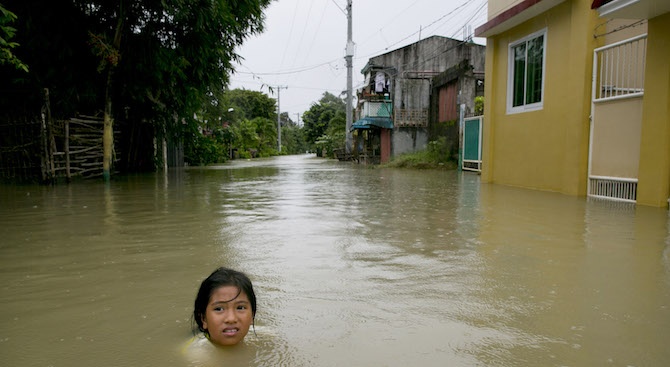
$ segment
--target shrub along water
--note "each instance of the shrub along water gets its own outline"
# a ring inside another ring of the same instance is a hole
[[[457,158],[451,154],[451,145],[446,138],[442,137],[428,143],[427,150],[411,153],[403,154],[393,158],[390,162],[380,166],[382,167],[410,168],[421,169],[457,169]]]

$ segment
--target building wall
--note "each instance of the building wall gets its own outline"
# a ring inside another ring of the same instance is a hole
[[[483,46],[479,45],[469,44],[462,45],[462,41],[452,39],[445,37],[433,36],[412,44],[376,57],[370,58],[369,63],[376,66],[382,66],[395,69],[392,71],[386,71],[393,77],[398,78],[402,78],[406,77],[405,73],[420,72],[441,72],[446,70],[451,67],[460,63],[464,56],[469,56],[475,62],[474,67],[483,67],[484,61],[482,58],[484,51]]]
[[[645,77],[645,92],[643,100],[642,128],[637,200],[638,204],[664,207],[668,205],[667,201],[670,193],[670,67],[670,12],[648,21],[648,42]]]
[[[465,104],[465,113],[468,117],[474,114],[475,102],[475,97],[477,97],[477,77],[469,75],[464,75],[459,79],[460,89],[461,95],[462,97],[459,104]]]
[[[524,0],[493,0],[488,2],[488,15],[489,19],[493,18],[511,7],[523,1]]]
[[[396,155],[424,150],[428,144],[431,106],[431,94],[433,85],[433,77],[461,64],[464,59],[469,60],[474,72],[482,72],[485,64],[485,46],[439,36],[433,36],[407,46],[370,59],[367,66],[376,69],[380,68],[392,78],[391,89],[394,111],[394,130],[391,136],[391,155]],[[465,102],[474,105],[476,79],[473,77],[462,80],[461,72],[454,81],[466,93]]]
[[[560,192],[573,195],[585,195],[587,178],[592,51],[598,42],[593,38],[597,15],[590,8],[591,0],[566,1],[547,11],[503,33],[487,38],[484,133],[482,181],[508,185]],[[508,44],[547,28],[543,104],[542,110],[511,114],[507,114]]]
[[[428,133],[427,128],[403,127],[395,128],[392,135],[392,155],[394,156],[426,149],[428,141]]]

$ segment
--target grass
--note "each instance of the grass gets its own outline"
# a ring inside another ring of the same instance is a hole
[[[457,164],[456,162],[443,159],[439,156],[427,150],[419,152],[404,154],[395,157],[389,162],[380,166],[380,167],[399,168],[428,169],[457,169]]]

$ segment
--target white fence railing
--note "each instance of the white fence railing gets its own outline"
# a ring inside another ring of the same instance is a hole
[[[645,34],[595,49],[593,63],[594,76],[593,85],[593,96],[594,102],[639,96],[644,93],[644,83],[645,61],[647,45],[647,35]]]
[[[588,196],[610,200],[636,203],[636,198],[637,186],[638,180],[636,179],[612,177],[594,176],[590,176],[589,179]]]

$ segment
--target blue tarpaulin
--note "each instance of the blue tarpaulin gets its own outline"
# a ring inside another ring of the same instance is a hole
[[[387,117],[365,117],[360,119],[353,123],[351,129],[368,129],[372,126],[389,129],[393,129],[393,123],[391,119]]]

